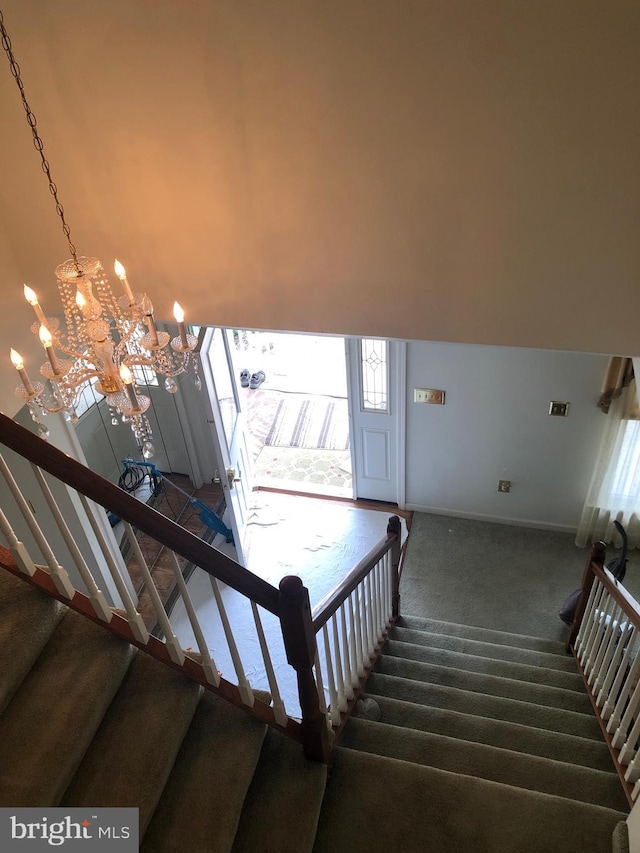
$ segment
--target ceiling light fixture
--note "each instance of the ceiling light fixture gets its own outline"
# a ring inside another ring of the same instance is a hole
[[[153,306],[147,294],[132,291],[122,264],[116,259],[114,270],[122,285],[123,293],[117,296],[112,290],[99,260],[77,254],[37,128],[36,119],[27,101],[20,72],[0,9],[0,35],[12,74],[19,89],[28,122],[70,251],[71,258],[58,266],[55,273],[64,314],[64,332],[57,317],[46,316],[34,290],[24,284],[24,297],[34,309],[36,319],[30,330],[39,337],[48,359],[38,369],[45,382],[29,379],[21,355],[12,348],[10,358],[22,381],[15,394],[25,401],[42,437],[47,438],[49,431],[39,418],[48,413],[63,412],[68,419],[77,420],[76,408],[83,391],[90,382],[105,398],[110,410],[112,423],[129,422],[145,457],[150,458],[154,452],[151,427],[146,414],[151,400],[135,388],[136,368],[145,368],[165,377],[165,389],[174,394],[178,389],[175,377],[192,368],[196,387],[200,390],[202,384],[197,371],[196,337],[186,331],[183,309],[174,302],[174,315],[180,334],[172,338],[167,332],[157,329],[153,315]]]

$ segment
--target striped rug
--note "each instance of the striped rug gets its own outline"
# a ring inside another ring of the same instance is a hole
[[[267,446],[316,449],[345,450],[349,448],[349,431],[347,399],[314,396],[302,397],[296,395],[279,401],[275,416],[265,440]]]

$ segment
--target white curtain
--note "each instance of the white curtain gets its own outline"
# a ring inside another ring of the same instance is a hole
[[[576,544],[582,548],[598,540],[620,544],[618,535],[613,525],[613,520],[618,520],[626,529],[630,547],[640,547],[640,420],[630,417],[637,414],[637,399],[635,378],[610,405],[594,472],[578,529]]]

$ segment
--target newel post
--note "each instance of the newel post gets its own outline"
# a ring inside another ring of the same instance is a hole
[[[389,518],[387,529],[387,538],[395,536],[395,540],[392,545],[391,552],[392,580],[392,621],[396,622],[400,614],[400,594],[399,590],[400,580],[400,576],[399,569],[401,553],[401,522],[399,516],[393,516]]]
[[[566,648],[569,653],[577,637],[584,614],[586,606],[595,578],[594,574],[591,567],[593,563],[603,570],[606,553],[606,546],[604,542],[599,541],[592,544],[586,563],[582,583],[582,589],[580,598],[577,605]]]
[[[329,763],[331,750],[326,719],[320,708],[318,693],[313,671],[317,648],[315,634],[312,623],[309,595],[300,578],[296,576],[286,576],[280,582],[280,621],[288,663],[296,670],[297,675],[299,699],[302,712],[302,743],[305,755],[308,759]]]

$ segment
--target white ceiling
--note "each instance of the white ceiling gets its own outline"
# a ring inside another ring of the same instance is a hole
[[[2,8],[79,253],[99,256],[109,269],[116,254],[126,265],[134,289],[150,291],[159,319],[167,318],[178,296],[191,322],[213,324],[638,354],[640,182],[640,4],[618,0],[347,0],[55,0],[3,0]],[[38,364],[42,351],[26,330],[33,317],[20,292],[24,280],[37,290],[49,311],[55,303],[53,268],[68,255],[7,64],[0,64],[0,119],[2,146],[0,193],[0,338]],[[16,382],[8,360],[0,370],[0,404]]]

